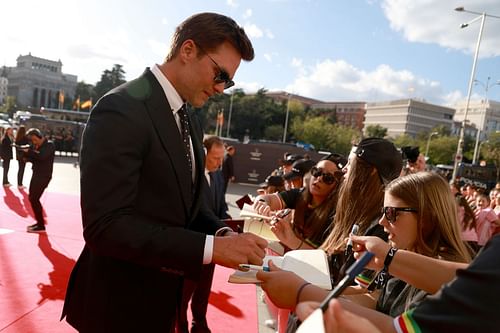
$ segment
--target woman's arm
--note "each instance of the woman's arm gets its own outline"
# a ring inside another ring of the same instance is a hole
[[[417,288],[432,294],[436,292],[445,284],[449,282],[455,277],[457,269],[464,269],[468,267],[468,264],[435,259],[409,251],[399,250],[395,255],[389,267],[389,274],[395,276]],[[371,261],[367,267],[376,270],[381,270],[386,256],[391,246],[380,239],[380,238],[368,236],[351,236],[354,243],[353,248],[356,252],[354,257],[358,258],[367,250],[374,253],[375,257]]]

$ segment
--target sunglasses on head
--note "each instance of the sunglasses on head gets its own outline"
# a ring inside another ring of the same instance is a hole
[[[418,212],[418,210],[414,208],[406,207],[383,207],[382,210],[382,214],[384,214],[389,223],[394,224],[396,220],[399,211],[408,212],[414,212],[414,213]]]
[[[339,172],[340,175],[336,175],[328,172],[323,172],[323,168],[313,167],[311,169],[311,175],[316,178],[317,178],[321,177],[323,182],[328,185],[330,185],[337,181],[342,174],[343,173]]]
[[[219,66],[217,62],[203,49],[200,45],[196,44],[199,49],[212,61],[217,68],[218,72],[213,79],[216,84],[219,84],[224,83],[224,89],[227,89],[231,87],[235,84],[233,80],[232,80],[227,72]]]

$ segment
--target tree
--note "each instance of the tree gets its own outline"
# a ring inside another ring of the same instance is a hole
[[[500,132],[498,131],[495,133],[490,134],[488,140],[482,144],[482,148],[480,152],[487,160],[491,162],[495,165],[497,169],[497,174],[496,179],[497,183],[500,179]]]
[[[13,116],[16,110],[17,106],[16,102],[16,98],[13,96],[7,96],[4,101],[4,105],[0,106],[0,112],[3,113],[7,113],[11,119]]]
[[[376,125],[368,125],[366,128],[366,135],[367,137],[371,137],[384,138],[387,134],[387,128],[382,127],[382,126],[378,124]]]
[[[95,92],[95,98],[98,99],[110,90],[126,82],[125,79],[125,71],[123,70],[123,66],[119,64],[115,64],[111,70],[105,70],[101,76],[101,80],[97,82],[94,90]]]
[[[293,132],[296,139],[308,143],[313,144],[316,149],[329,149],[330,143],[330,133],[334,133],[334,129],[333,125],[328,122],[325,117],[311,117],[303,121],[297,119],[293,122],[291,127]]]

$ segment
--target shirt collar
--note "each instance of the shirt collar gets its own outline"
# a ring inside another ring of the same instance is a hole
[[[157,80],[160,84],[164,92],[168,102],[174,113],[175,113],[181,108],[184,103],[181,97],[171,83],[163,73],[156,63],[151,69],[151,71]]]

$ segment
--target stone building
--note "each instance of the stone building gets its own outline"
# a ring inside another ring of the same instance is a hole
[[[489,134],[500,131],[500,102],[489,100],[470,100],[469,107],[467,113],[467,123],[476,127],[480,132],[480,140],[483,140],[487,138]],[[466,102],[462,101],[453,106],[457,109],[453,120],[459,122],[463,122],[465,115],[465,110]]]
[[[365,132],[368,125],[379,125],[387,129],[387,136],[394,137],[405,134],[414,137],[421,132],[429,132],[436,126],[442,125],[451,130],[453,125],[453,117],[455,113],[455,109],[431,104],[423,101],[412,99],[404,99],[391,101],[367,103],[364,127]]]
[[[60,94],[64,94],[65,98],[74,98],[77,82],[77,76],[69,74],[62,73],[62,63],[60,60],[56,61],[35,57],[30,54],[17,57],[17,67],[7,67],[6,72],[8,80],[8,95],[16,97],[16,102],[19,108],[28,107],[38,108],[42,107],[55,108],[59,107]]]

